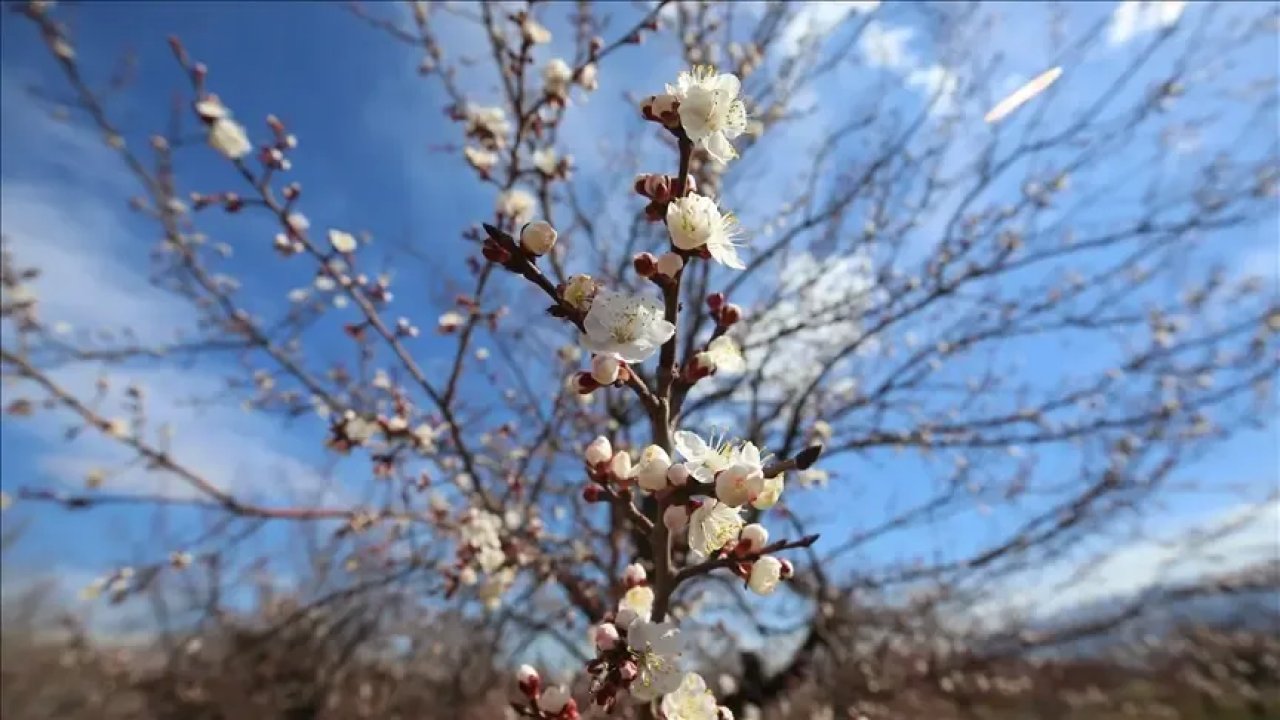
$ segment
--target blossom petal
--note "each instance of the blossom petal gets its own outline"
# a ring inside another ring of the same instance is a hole
[[[710,453],[711,449],[701,437],[694,433],[687,431],[676,431],[673,436],[675,450],[686,460],[697,462]]]

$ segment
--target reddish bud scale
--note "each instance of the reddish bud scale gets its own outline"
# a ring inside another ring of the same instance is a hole
[[[491,262],[501,264],[505,264],[511,260],[511,255],[509,251],[491,242],[486,241],[482,248],[482,253],[485,258]]]
[[[636,273],[641,277],[647,278],[652,276],[656,271],[656,259],[651,253],[643,252],[634,256],[633,261],[633,266]]]
[[[726,297],[723,293],[718,292],[707,295],[706,302],[709,309],[712,313],[718,313],[719,311],[724,305],[726,301]]]

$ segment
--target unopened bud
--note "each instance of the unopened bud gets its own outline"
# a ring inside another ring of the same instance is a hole
[[[516,674],[518,685],[522,693],[531,699],[535,698],[539,695],[540,681],[540,677],[537,671],[531,666],[526,664],[519,667]]]
[[[678,532],[684,529],[688,525],[689,515],[687,508],[681,505],[672,505],[665,510],[663,514],[663,522],[665,527],[671,532]]]
[[[559,714],[571,700],[570,696],[564,688],[559,686],[553,686],[547,688],[540,696],[537,701],[538,708],[544,712],[553,715]]]
[[[623,578],[624,585],[628,588],[643,585],[647,580],[647,574],[643,566],[638,563],[633,563],[624,570]]]
[[[582,494],[583,500],[588,503],[595,503],[603,501],[605,497],[603,489],[596,485],[592,484],[584,487]]]
[[[692,382],[709,376],[716,370],[716,366],[714,358],[709,352],[703,352],[696,353],[686,368],[685,373],[686,379]]]
[[[588,465],[594,467],[609,461],[613,455],[613,451],[610,441],[605,436],[599,436],[588,445],[584,453],[584,458]]]
[[[726,296],[722,293],[718,292],[707,295],[706,302],[709,309],[712,313],[718,313],[724,305],[726,301]]]
[[[667,479],[674,487],[680,487],[686,484],[690,476],[690,472],[684,464],[677,463],[670,466],[667,471]]]
[[[794,566],[789,560],[781,559],[780,578],[785,579],[791,579],[794,575]]]
[[[591,373],[587,372],[579,372],[574,377],[574,386],[577,392],[582,395],[588,395],[601,386],[596,382]]]
[[[633,266],[636,273],[641,277],[649,278],[657,271],[658,261],[651,253],[643,252],[635,255],[633,259]]]
[[[542,255],[548,252],[554,247],[558,235],[556,230],[548,223],[544,221],[534,221],[523,226],[520,233],[520,243],[525,250],[535,255]]]
[[[615,480],[621,483],[631,478],[633,472],[632,461],[628,452],[623,451],[615,454],[610,462],[609,469]]]
[[[627,660],[619,666],[618,671],[620,678],[625,682],[629,682],[635,679],[638,675],[638,667],[635,662],[631,660]]]
[[[597,649],[601,651],[608,651],[617,646],[620,641],[620,635],[616,626],[612,623],[605,623],[599,625],[595,628],[594,635],[594,643]]]
[[[592,360],[592,367],[590,373],[593,380],[603,386],[611,385],[618,380],[620,369],[620,361],[616,358],[606,355],[596,355]]]
[[[731,326],[740,321],[742,314],[742,310],[738,305],[730,303],[726,305],[722,308],[718,318],[721,325],[726,327]]]
[[[663,276],[673,278],[682,270],[684,263],[683,259],[677,254],[673,252],[668,252],[658,258],[656,265],[657,273]]]
[[[742,552],[759,552],[764,548],[768,540],[768,532],[763,526],[757,523],[753,523],[744,527],[740,533],[739,542],[739,550]]]

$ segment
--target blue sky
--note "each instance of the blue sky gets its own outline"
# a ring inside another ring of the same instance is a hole
[[[428,329],[464,279],[459,231],[491,214],[493,189],[474,183],[461,157],[459,129],[444,117],[445,94],[416,74],[416,54],[372,31],[335,3],[85,3],[68,12],[84,66],[108,68],[126,47],[138,53],[137,81],[111,104],[131,146],[143,147],[183,83],[163,38],[174,33],[211,69],[209,83],[256,137],[266,132],[260,118],[276,113],[301,140],[292,175],[304,188],[304,207],[313,227],[371,231],[368,260],[396,274],[396,307]],[[3,231],[12,235],[18,256],[38,261],[47,271],[40,294],[49,318],[87,326],[135,325],[143,338],[162,339],[192,316],[144,283],[155,230],[125,209],[132,181],[94,133],[53,123],[21,93],[28,82],[63,91],[46,50],[28,23],[6,12],[1,23]],[[368,498],[371,491],[353,461],[335,461],[314,442],[322,426],[312,417],[288,425],[241,412],[236,397],[201,410],[187,408],[185,399],[220,394],[219,372],[231,357],[156,373],[141,366],[124,370],[147,385],[159,411],[181,422],[177,447],[226,485],[268,500],[314,495],[323,487],[331,498]],[[754,209],[792,188],[822,127],[842,121],[870,96],[905,120],[926,109],[930,79],[951,61],[945,48],[929,43],[927,23],[910,7],[887,4],[874,10],[877,45],[858,47],[866,69],[818,83],[795,101],[815,111],[784,129],[728,176],[728,196],[741,198],[744,225],[764,219]],[[1183,114],[1211,119],[1188,158],[1164,151],[1148,139],[1111,150],[1111,159],[1077,181],[1109,192],[1088,201],[1088,221],[1099,228],[1126,212],[1151,181],[1178,183],[1179,169],[1226,147],[1259,158],[1276,153],[1265,123],[1219,100],[1213,86],[1191,88]],[[155,560],[155,518],[136,509],[74,514],[47,507],[21,506],[6,513],[5,522],[29,521],[28,537],[7,561],[6,578],[49,570],[79,581],[117,563]],[[630,173],[610,174],[605,142],[616,148],[618,131],[647,132],[619,96],[654,93],[682,67],[665,42],[621,50],[602,67],[603,88],[589,99],[578,98],[560,134],[584,176],[601,171],[601,188],[616,196],[605,209],[627,211]],[[1236,513],[1278,485],[1275,422],[1239,437],[1181,471],[1219,488],[1215,494],[1179,494],[1148,516],[1161,533]],[[798,493],[796,509],[816,515],[834,536],[876,523],[887,502],[905,502],[929,489],[930,462],[884,454],[844,459],[828,495]],[[77,485],[87,468],[112,457],[102,443],[64,444],[59,420],[45,418],[0,426],[0,486]],[[965,40],[1001,57],[1001,70],[985,83],[992,95],[940,97],[974,112],[1056,62],[1041,6],[1004,4],[986,10],[997,16],[987,36]],[[264,313],[278,312],[287,291],[310,283],[308,269],[278,261],[270,247],[272,226],[246,217],[229,223],[213,215],[201,221],[206,232],[235,250],[225,268],[244,283],[239,296]],[[896,535],[866,549],[878,559],[961,552],[983,545],[1023,514],[987,517],[975,509],[931,529]],[[1049,94],[1058,108],[1079,109],[1154,35],[1138,23],[1086,52]],[[1258,270],[1276,283],[1275,217],[1222,240],[1213,253],[1234,271]],[[1059,376],[1049,370],[1064,353],[1106,362],[1095,348],[1065,347],[1037,340],[1016,349],[1022,373],[1050,384]],[[212,154],[198,149],[182,154],[180,173],[193,188],[234,187],[238,178]],[[1115,6],[1103,2],[1065,5],[1068,37],[1098,23],[1116,23]],[[313,357],[340,359],[345,347],[336,331],[344,312],[338,309],[310,339]],[[1274,67],[1275,38],[1237,51],[1229,60],[1244,69]],[[204,520],[194,513],[169,513],[161,522],[174,543],[197,535]],[[835,3],[805,5],[794,27],[832,23]],[[428,331],[411,347],[417,357],[437,357],[448,345]],[[494,78],[477,72],[466,79],[481,103],[494,99]],[[478,47],[481,35],[454,22],[448,37],[458,47]],[[86,389],[97,376],[92,368],[66,368],[67,384]],[[1044,455],[1046,474],[1071,472],[1068,453]],[[1012,142],[1036,108],[1034,102],[1001,130]],[[1020,168],[990,194],[1017,194],[1023,172]],[[612,31],[627,27],[636,10],[618,3]],[[1253,538],[1280,533],[1280,518],[1272,511]],[[562,38],[569,25],[557,7],[544,20]],[[429,259],[408,259],[394,248],[412,241]],[[984,141],[989,128],[960,125],[961,137]],[[834,167],[857,160],[856,142],[832,159]],[[511,282],[503,293],[514,304],[529,292]],[[1132,88],[1145,88],[1161,75],[1154,71],[1135,78]],[[1188,25],[1209,8],[1192,5],[1180,22]],[[473,376],[467,392],[488,393],[483,377]],[[1142,566],[1148,546],[1135,544],[1131,562]],[[670,160],[647,141],[648,157]],[[1223,6],[1218,15],[1248,12]],[[958,168],[972,158],[948,158]],[[280,540],[268,532],[261,547]]]

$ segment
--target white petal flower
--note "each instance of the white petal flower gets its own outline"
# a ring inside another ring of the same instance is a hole
[[[626,610],[634,613],[640,618],[647,621],[651,616],[655,595],[651,587],[644,585],[637,585],[627,591],[619,603],[619,610]]]
[[[744,269],[745,265],[737,253],[738,223],[732,213],[721,213],[714,200],[703,195],[691,194],[671,201],[667,207],[666,223],[674,245],[683,250],[695,250],[705,246],[714,260],[732,269]]]
[[[652,493],[664,489],[667,485],[667,473],[671,465],[670,455],[661,447],[656,445],[650,445],[642,452],[636,474],[640,487]]]
[[[544,90],[547,95],[558,96],[563,96],[567,95],[569,85],[573,76],[572,68],[561,58],[552,58],[543,69]]]
[[[242,158],[251,152],[253,147],[248,138],[244,127],[228,117],[224,117],[215,120],[209,127],[208,142],[213,149],[229,159],[238,159]]]
[[[593,92],[598,89],[599,84],[598,77],[598,69],[595,63],[589,63],[581,69],[578,82],[580,86],[587,92]]]
[[[538,708],[543,712],[555,715],[561,712],[568,703],[570,696],[566,689],[560,686],[552,686],[543,690],[537,701]]]
[[[556,174],[559,163],[559,158],[554,148],[548,147],[539,149],[532,154],[532,160],[533,166],[543,174],[548,176],[552,176]]]
[[[513,188],[500,194],[496,202],[496,208],[499,214],[513,219],[516,224],[523,224],[531,220],[536,204],[536,199],[528,192],[519,188]]]
[[[639,674],[630,686],[632,697],[641,702],[650,702],[663,695],[676,691],[683,681],[683,674],[680,668],[680,660],[683,650],[683,641],[679,631],[673,623],[651,623],[642,619],[631,625],[628,632],[628,644],[637,653]]]
[[[704,558],[719,550],[739,536],[744,524],[739,509],[715,500],[708,500],[692,513],[689,522],[689,532],[688,541],[691,553],[698,558]]]
[[[690,72],[681,72],[675,86],[667,85],[667,92],[679,100],[678,112],[682,126],[689,138],[717,161],[727,162],[738,156],[730,141],[745,132],[747,121],[745,104],[739,97],[740,83],[736,75],[729,73],[717,73],[710,66],[697,66]]]
[[[639,563],[632,563],[625,568],[623,574],[623,583],[630,587],[639,585],[643,583],[647,580],[647,573],[643,565]]]
[[[358,245],[356,238],[351,234],[340,230],[330,229],[328,235],[330,243],[334,250],[340,253],[352,253],[357,249]]]
[[[679,687],[673,692],[666,695],[661,702],[662,713],[666,720],[718,720],[718,709],[714,695],[707,687],[702,677],[695,673],[686,673]]]
[[[745,360],[741,350],[735,341],[727,335],[716,338],[709,344],[706,353],[713,363],[718,373],[725,374],[737,374],[745,371]]]
[[[784,475],[780,473],[774,477],[766,478],[762,474],[753,476],[748,482],[750,493],[749,501],[756,509],[765,510],[771,508],[777,503],[784,488]]]
[[[467,122],[466,131],[468,135],[477,137],[483,142],[499,149],[505,145],[507,135],[511,132],[511,126],[506,117],[504,109],[500,106],[486,107],[468,105],[465,110],[465,117]]]
[[[552,38],[551,32],[544,26],[531,17],[526,17],[521,26],[522,34],[526,41],[532,44],[545,44],[550,42]]]
[[[473,166],[476,170],[487,173],[498,163],[498,155],[490,151],[470,146],[464,148],[464,156],[468,163]]]
[[[663,305],[654,298],[602,289],[598,292],[584,321],[586,332],[581,340],[587,349],[602,354],[611,354],[630,363],[642,362],[654,354],[675,333],[675,326],[664,319]]]
[[[753,563],[747,586],[754,592],[761,595],[769,595],[774,591],[781,578],[782,568],[782,562],[773,556],[763,556]]]
[[[745,465],[733,465],[716,475],[715,488],[716,497],[725,504],[738,507],[748,502],[751,497],[751,483],[754,478],[754,474],[761,471]]]

